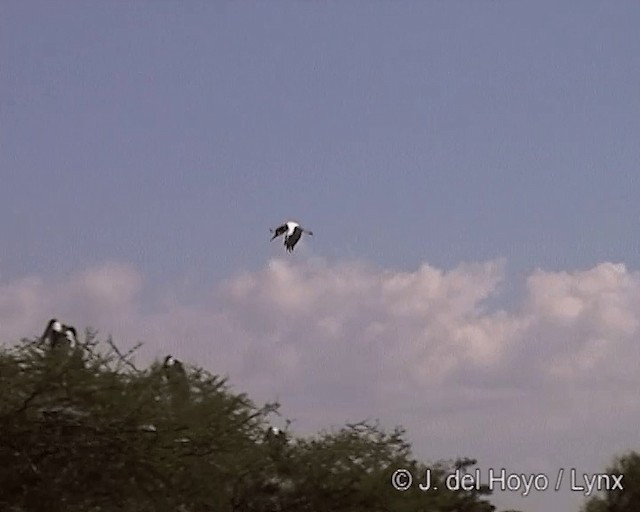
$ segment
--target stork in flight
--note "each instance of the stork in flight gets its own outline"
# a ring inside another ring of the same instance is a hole
[[[313,232],[305,229],[296,222],[292,221],[288,221],[275,229],[269,229],[273,234],[271,241],[272,241],[279,236],[285,234],[284,243],[285,247],[288,252],[292,252],[295,246],[300,239],[303,233],[313,236]]]
[[[63,341],[69,344],[70,348],[75,348],[77,341],[77,334],[76,330],[73,326],[65,325],[58,321],[57,319],[53,318],[49,322],[41,338],[41,342],[45,342],[48,341],[51,347],[56,347]]]

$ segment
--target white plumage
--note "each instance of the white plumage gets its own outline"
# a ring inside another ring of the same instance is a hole
[[[291,236],[293,233],[296,227],[299,227],[299,224],[295,222],[291,221],[289,221],[286,223],[287,229],[287,236]]]

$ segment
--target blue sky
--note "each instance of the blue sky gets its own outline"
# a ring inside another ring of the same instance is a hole
[[[625,264],[624,278],[637,283],[640,183],[640,4],[634,1],[604,2],[136,2],[4,1],[0,6],[0,173],[4,181],[0,191],[0,281],[11,298],[31,278],[54,282],[103,282],[84,273],[93,268],[144,284],[127,290],[142,295],[132,307],[139,312],[158,300],[156,291],[186,303],[209,293],[222,294],[215,306],[226,311],[243,293],[219,291],[243,275],[254,285],[264,277],[263,304],[241,306],[260,319],[285,273],[277,267],[283,247],[269,241],[269,228],[292,216],[314,231],[285,261],[297,262],[322,260],[328,280],[358,262],[401,275],[417,272],[423,263],[447,272],[463,263],[505,259],[504,295],[492,299],[507,310],[518,310],[539,295],[525,284],[538,267],[562,279],[563,272],[609,273],[607,262]],[[119,329],[120,316],[93,316],[83,298],[62,308],[81,325],[98,322],[104,331]],[[603,465],[615,454],[607,447],[589,461]],[[252,387],[238,366],[238,385]],[[35,318],[36,305],[21,318]],[[176,316],[168,306],[159,316]],[[636,302],[630,299],[628,312],[636,312]]]
[[[325,3],[321,2],[240,3],[4,2],[2,9],[2,167],[6,185],[2,190],[5,272],[25,274],[35,267],[50,273],[109,256],[139,263],[156,280],[197,268],[207,279],[235,269],[262,265],[266,228],[294,214],[317,231],[316,253],[339,257],[346,252],[396,267],[415,267],[425,259],[446,267],[462,261],[506,256],[515,269],[580,267],[610,258],[637,264],[638,182],[640,103],[639,8],[635,2],[602,3],[486,2]]]

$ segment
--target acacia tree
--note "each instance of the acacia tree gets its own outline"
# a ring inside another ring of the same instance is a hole
[[[476,464],[470,459],[433,465],[432,472],[437,491],[421,492],[416,485],[402,493],[391,486],[391,474],[400,466],[419,476],[427,467],[413,459],[401,428],[386,432],[376,423],[359,423],[307,438],[297,437],[287,429],[278,435],[269,435],[269,415],[277,413],[278,403],[256,406],[245,394],[232,392],[224,379],[196,367],[187,367],[185,372],[171,373],[158,361],[141,370],[132,363],[133,350],[123,355],[112,341],[96,342],[95,333],[88,332],[86,341],[73,350],[63,346],[53,349],[28,340],[0,352],[0,509],[15,512],[42,510],[54,512],[93,512],[118,510],[124,512],[325,512],[329,510],[337,512],[489,512],[495,509],[486,499],[488,490],[453,492],[440,485],[446,473]]]
[[[263,431],[266,417],[273,405],[258,408],[243,394],[232,394],[223,379],[196,368],[187,375],[188,397],[181,402],[175,400],[176,387],[157,362],[145,370],[139,370],[108,341],[109,351],[100,351],[91,336],[88,342],[74,352],[64,347],[54,350],[32,343],[24,343],[2,353],[0,357],[0,486],[3,490],[0,504],[20,510],[80,511],[107,509],[142,511],[210,510],[232,501],[232,478],[256,465],[256,440]]]
[[[599,496],[595,496],[587,501],[583,508],[583,512],[637,512],[640,508],[640,455],[636,452],[632,451],[622,456],[617,457],[607,469],[605,474],[609,476],[614,475],[624,475],[620,483],[622,488],[613,484],[613,479],[610,479],[611,488],[605,489],[603,493]]]

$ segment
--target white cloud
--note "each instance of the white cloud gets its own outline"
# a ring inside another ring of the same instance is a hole
[[[109,263],[54,282],[32,277],[0,284],[0,322],[4,341],[37,334],[51,316],[109,333],[128,347],[138,340],[147,342],[144,354],[158,356],[167,353],[230,376],[232,384],[260,401],[279,398],[287,415],[299,420],[294,426],[308,431],[366,417],[407,426],[417,452],[430,457],[477,456],[482,463],[511,464],[514,471],[542,471],[548,468],[586,464],[585,471],[598,471],[619,446],[601,440],[631,443],[640,415],[637,399],[640,377],[637,368],[640,357],[640,276],[619,264],[603,263],[588,270],[568,272],[537,271],[528,277],[523,300],[508,312],[489,307],[487,300],[499,292],[504,275],[502,262],[467,264],[446,272],[425,264],[413,272],[402,272],[353,261],[330,263],[315,258],[303,261],[276,259],[258,272],[235,276],[220,284],[207,298],[189,304],[168,294],[154,303],[145,297],[141,275],[128,265]],[[537,506],[536,497],[517,506]]]

